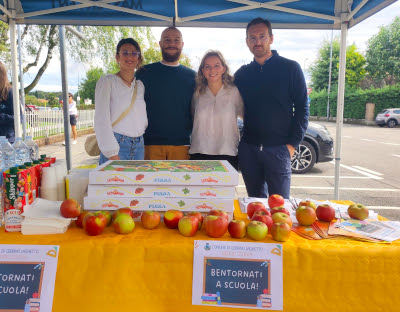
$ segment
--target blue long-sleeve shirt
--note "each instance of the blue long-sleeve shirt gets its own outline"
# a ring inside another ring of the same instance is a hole
[[[246,143],[269,146],[289,144],[297,148],[303,138],[308,125],[309,108],[307,101],[307,91],[304,76],[298,63],[279,56],[276,51],[272,51],[274,55],[262,65],[254,61],[247,65],[242,66],[235,74],[235,83],[239,90],[244,102],[244,130],[242,140]]]

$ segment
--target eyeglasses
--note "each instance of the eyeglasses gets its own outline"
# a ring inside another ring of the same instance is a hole
[[[256,44],[258,40],[259,41],[262,43],[264,43],[268,40],[268,36],[267,36],[261,35],[263,36],[257,37],[254,36],[247,39],[253,44]]]
[[[119,54],[124,56],[125,57],[131,56],[134,57],[138,57],[140,56],[140,52],[132,51],[133,52],[127,51],[121,51],[123,52],[119,52]]]

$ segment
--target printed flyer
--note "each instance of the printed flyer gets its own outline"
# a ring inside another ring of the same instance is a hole
[[[283,287],[282,262],[283,253],[281,244],[248,243],[225,241],[203,241],[195,240],[194,245],[194,252],[192,298],[193,305],[273,310],[283,310]]]
[[[59,250],[59,246],[37,245],[0,245],[0,311],[17,311],[28,312],[51,311],[52,307],[57,266]]]

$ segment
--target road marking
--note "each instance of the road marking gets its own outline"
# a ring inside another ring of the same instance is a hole
[[[361,139],[361,140],[369,142],[377,142],[375,140],[367,139]]]
[[[400,155],[392,154],[392,156],[399,157],[400,157]]]
[[[400,144],[394,143],[388,143],[382,142],[382,144],[390,145],[399,146],[400,146]]]
[[[362,191],[366,191],[373,192],[377,191],[378,192],[400,192],[400,189],[388,189],[368,188],[361,188],[343,187],[339,187],[339,190],[343,190]],[[333,187],[326,187],[306,186],[291,186],[291,188],[296,189],[306,189],[325,190],[332,190],[335,188]]]
[[[368,172],[375,175],[380,175],[380,176],[384,174],[368,169],[363,167],[357,166],[351,166],[354,168]]]
[[[370,209],[385,210],[400,210],[400,207],[390,206],[368,206],[368,205],[366,206]]]
[[[292,174],[292,178],[334,178],[334,176],[322,176],[310,175],[296,174]],[[370,179],[370,177],[350,176],[340,176],[340,179]]]
[[[361,174],[365,176],[369,177],[373,179],[380,180],[384,178],[374,175],[373,175],[364,171],[359,170],[346,165],[341,164],[340,166],[344,168]]]

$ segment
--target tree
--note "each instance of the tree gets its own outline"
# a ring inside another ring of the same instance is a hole
[[[386,26],[382,26],[377,34],[369,39],[367,45],[366,58],[367,64],[366,69],[372,79],[379,81],[391,76],[393,80],[398,81],[400,77],[400,17],[396,17],[392,23]]]
[[[96,64],[100,63],[106,68],[106,72],[112,72],[115,59],[115,49],[118,42],[121,38],[131,37],[137,40],[142,47],[142,51],[146,60],[150,60],[157,59],[156,51],[159,50],[149,27],[115,27],[111,26],[97,27],[84,26],[82,31],[86,39],[80,40],[68,31],[66,31],[66,42],[67,55],[70,55],[75,61]],[[59,41],[59,33],[57,25],[24,25],[21,37],[23,45],[23,72],[25,73],[32,68],[38,68],[37,72],[31,84],[25,87],[25,93],[27,94],[35,87],[46,70],[54,54],[58,53]],[[10,55],[10,47],[7,43],[8,25],[0,21],[0,59],[8,60]],[[190,65],[189,58],[183,58],[186,65]]]
[[[94,103],[95,95],[95,90],[96,84],[100,77],[104,76],[105,74],[102,68],[96,67],[94,68],[90,68],[86,73],[86,77],[78,87],[80,95],[83,100],[86,99],[92,99],[92,103]]]
[[[312,86],[315,91],[319,91],[328,88],[329,80],[330,49],[331,48],[331,44],[329,40],[324,40],[319,50],[317,60],[310,68]],[[361,79],[362,80],[365,75],[365,59],[362,54],[358,52],[356,47],[354,44],[347,47],[346,60],[346,73],[345,77],[347,86],[356,87]],[[337,85],[338,81],[340,47],[339,38],[335,38],[332,43],[332,62],[331,85]]]

